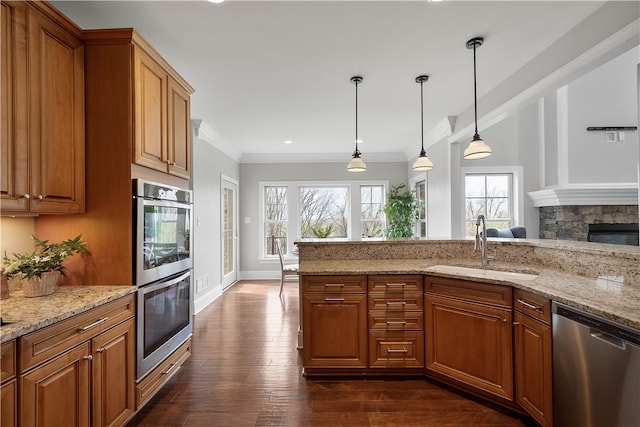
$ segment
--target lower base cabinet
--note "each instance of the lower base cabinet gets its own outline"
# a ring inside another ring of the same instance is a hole
[[[17,426],[17,381],[15,378],[3,384],[0,388],[0,427],[8,427]]]
[[[136,387],[136,410],[140,409],[143,405],[147,403],[151,398],[175,373],[178,369],[191,355],[191,338],[190,338],[141,380],[138,383]]]

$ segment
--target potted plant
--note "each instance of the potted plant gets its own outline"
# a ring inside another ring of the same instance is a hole
[[[413,237],[415,223],[418,216],[418,204],[414,192],[405,189],[405,184],[397,186],[392,186],[391,190],[387,195],[387,201],[382,211],[387,215],[388,226],[385,231],[386,238],[395,239],[409,238]]]
[[[47,295],[53,293],[60,275],[64,275],[64,267],[63,262],[68,258],[77,253],[89,253],[86,247],[86,243],[81,240],[81,234],[74,238],[58,243],[50,243],[46,240],[41,240],[34,236],[32,238],[39,250],[32,253],[17,253],[7,256],[6,251],[3,260],[4,264],[3,273],[12,280],[20,282],[26,297]]]

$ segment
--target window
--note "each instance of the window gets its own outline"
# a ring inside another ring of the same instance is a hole
[[[264,216],[265,220],[264,227],[264,254],[269,255],[277,255],[277,251],[271,237],[274,236],[279,242],[282,248],[287,248],[288,213],[287,186],[264,186]]]
[[[344,238],[348,237],[349,224],[349,188],[345,186],[299,186],[300,237],[305,238],[326,238],[330,237],[339,238]]]
[[[465,220],[466,236],[475,236],[477,216],[481,214],[485,216],[486,226],[496,228],[508,228],[514,225],[514,210],[513,173],[468,173],[464,175],[465,193]]]
[[[384,202],[385,189],[383,185],[361,185],[360,190],[361,218],[361,235],[363,239],[368,238],[373,238],[382,237],[384,228],[384,219],[382,209]]]
[[[266,260],[277,257],[277,252],[271,236],[276,236],[285,254],[294,248],[293,241],[303,238],[330,238],[343,239],[354,238],[359,239],[376,238],[382,236],[385,224],[384,215],[381,210],[385,202],[388,181],[266,181],[260,183],[260,206],[259,257]]]
[[[416,222],[416,226],[415,235],[420,238],[427,238],[427,197],[426,180],[422,180],[415,183],[414,189],[416,197],[418,209],[418,217]]]

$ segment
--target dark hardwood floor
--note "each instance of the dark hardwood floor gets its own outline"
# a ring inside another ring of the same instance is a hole
[[[138,413],[128,426],[414,426],[505,427],[529,425],[526,421],[494,409],[489,406],[424,380],[305,379],[302,375],[302,356],[296,348],[298,320],[298,294],[296,282],[286,282],[282,297],[278,297],[279,281],[244,281],[236,284],[196,316],[193,341],[193,354],[157,395]]]

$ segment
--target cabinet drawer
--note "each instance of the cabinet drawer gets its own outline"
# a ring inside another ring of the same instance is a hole
[[[19,341],[20,356],[19,363],[19,372],[22,373],[43,362],[70,349],[76,345],[92,338],[125,320],[134,316],[135,312],[135,304],[134,295],[132,294],[92,309],[88,311],[21,337]]]
[[[369,364],[370,368],[408,368],[412,367],[419,368],[424,368],[424,332],[385,332],[371,331],[369,334]]]
[[[2,344],[0,348],[0,379],[3,383],[6,380],[11,378],[16,375],[16,345],[15,340],[13,340]]]
[[[402,311],[398,312],[386,311],[369,311],[368,324],[369,329],[384,330],[394,330],[398,331],[409,330],[423,330],[424,320],[423,311]]]
[[[514,309],[522,313],[539,320],[549,325],[551,322],[551,303],[549,299],[520,289],[514,289],[513,294],[513,305]]]
[[[452,297],[481,303],[485,303],[512,308],[512,290],[511,286],[505,286],[438,277],[434,276],[425,276],[425,293]]]
[[[165,383],[191,355],[191,337],[155,368],[137,384],[136,391],[136,410],[140,409]]]
[[[415,292],[422,292],[423,288],[423,280],[422,275],[389,275],[379,276],[368,276],[368,288],[369,292],[382,293],[392,293]]]
[[[366,282],[366,276],[356,276],[303,276],[303,292],[308,293],[363,293],[367,291]]]
[[[393,295],[377,294],[369,294],[368,299],[368,308],[371,310],[399,311],[413,311],[417,310],[419,311],[423,310],[423,293],[413,293],[411,294],[405,294],[394,297]]]

